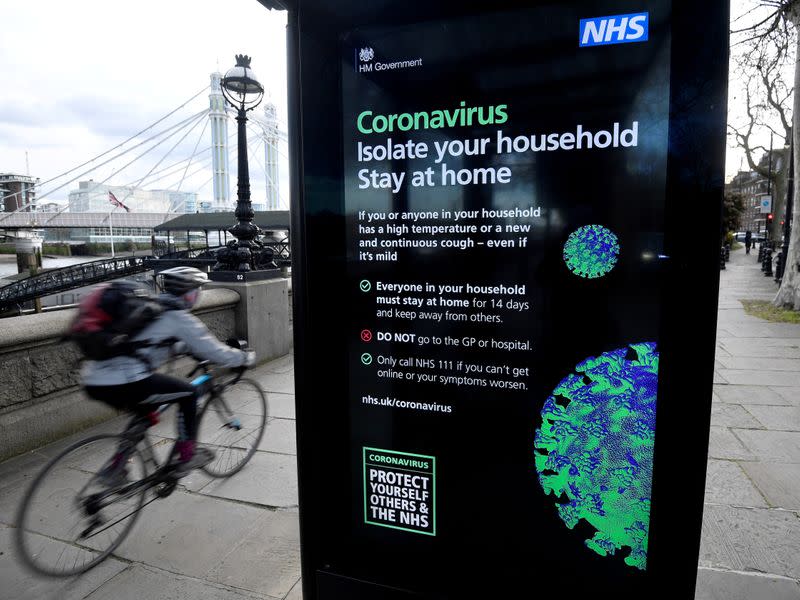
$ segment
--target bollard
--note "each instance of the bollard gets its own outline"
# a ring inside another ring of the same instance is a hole
[[[768,248],[765,251],[765,256],[764,275],[768,277],[773,277],[772,260],[772,249]]]
[[[725,244],[724,248],[725,254],[725,260],[726,262],[730,260],[730,253],[731,245],[729,244]]]
[[[784,253],[781,251],[779,251],[776,256],[775,275],[775,279],[776,283],[780,284],[781,283],[784,270],[785,266],[784,262]]]
[[[724,270],[726,269],[725,258],[725,248],[721,246],[720,251],[720,270]]]
[[[763,263],[763,256],[765,247],[763,241],[760,245],[759,243],[759,248],[757,260],[759,263]]]

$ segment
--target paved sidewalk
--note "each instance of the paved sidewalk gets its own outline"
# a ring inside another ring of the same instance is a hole
[[[301,600],[300,581],[292,356],[285,356],[252,372],[269,394],[271,418],[264,441],[249,467],[229,480],[217,481],[192,473],[171,497],[151,504],[115,556],[84,576],[68,581],[38,579],[24,572],[14,559],[10,529],[20,493],[48,457],[73,440],[66,440],[0,464],[0,600],[140,600],[244,600]],[[727,269],[722,272],[712,425],[697,600],[800,600],[800,325],[772,324],[746,315],[738,299],[772,299],[776,288],[773,280],[762,276],[754,257],[735,250]],[[120,420],[94,428],[99,431],[122,429]]]
[[[743,249],[733,252],[726,270],[721,271],[720,296],[712,419],[697,600],[800,600],[800,325],[771,323],[746,315],[739,299],[773,300],[777,287],[772,278],[763,277],[754,253],[748,256]]]
[[[19,499],[29,482],[48,458],[75,440],[89,435],[89,431],[0,464],[0,600],[247,600],[301,600],[294,404],[293,357],[289,355],[253,370],[250,375],[261,383],[268,395],[270,418],[261,447],[245,469],[228,480],[215,480],[194,471],[171,496],[148,506],[114,556],[83,576],[68,580],[41,579],[25,572],[15,560],[10,528]],[[169,436],[173,428],[174,414],[166,413],[154,433]],[[121,430],[126,422],[119,418],[92,429],[92,433]]]

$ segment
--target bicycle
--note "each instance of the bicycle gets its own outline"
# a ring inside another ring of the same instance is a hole
[[[163,460],[159,460],[147,431],[172,404],[163,404],[147,416],[133,416],[122,433],[95,435],[74,443],[50,460],[37,475],[24,495],[17,514],[15,536],[16,549],[24,564],[37,574],[54,577],[67,577],[83,573],[98,565],[118,547],[129,533],[144,507],[156,500],[171,495],[179,481],[169,460],[175,452],[175,444]],[[208,361],[198,361],[188,378],[203,372],[191,381],[193,385],[201,387],[201,406],[198,412],[198,442],[216,452],[215,460],[201,468],[207,475],[217,478],[229,477],[240,471],[254,455],[263,437],[268,413],[267,397],[257,382],[243,377],[240,369],[216,374]],[[110,482],[108,476],[113,457],[122,447],[129,448],[125,468],[130,481]]]

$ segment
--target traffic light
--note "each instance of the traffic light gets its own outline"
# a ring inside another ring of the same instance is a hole
[[[768,224],[772,224],[774,215],[771,213],[770,212],[767,216],[767,220]]]

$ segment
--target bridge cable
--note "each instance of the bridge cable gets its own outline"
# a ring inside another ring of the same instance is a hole
[[[75,181],[118,158],[147,143],[163,135],[173,129],[184,127],[200,116],[207,113],[210,109],[205,109],[199,112],[159,133],[158,133],[128,149],[115,155],[104,162],[86,171],[64,183],[38,196],[37,201],[41,201],[44,198],[69,185]],[[120,169],[114,172],[108,177],[102,181],[95,184],[95,188],[108,181],[112,177],[150,151],[150,149]],[[32,202],[22,206],[0,218],[0,222],[34,203]],[[59,215],[70,207],[68,203],[65,207],[53,214],[53,218]],[[164,139],[169,139],[173,134]],[[154,148],[165,140],[164,140],[152,148]]]
[[[40,186],[46,185],[71,173],[117,149],[144,133],[148,131],[184,107],[207,90],[210,86],[206,85],[205,87],[179,106],[167,114],[144,129],[131,136],[116,146],[106,151],[71,169],[38,184]],[[22,193],[22,191],[3,196],[2,200],[4,201],[9,198],[13,197]]]

